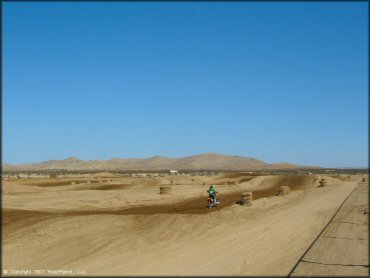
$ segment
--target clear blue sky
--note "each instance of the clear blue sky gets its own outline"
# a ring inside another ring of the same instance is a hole
[[[2,120],[3,136],[2,153],[3,163],[27,163],[73,156],[86,160],[135,157],[142,158],[157,155],[179,157],[209,152],[252,157],[271,163],[284,161],[304,165],[314,165],[326,167],[368,167],[368,3],[325,2],[268,3],[241,2],[227,3],[208,2],[108,3],[99,2],[63,3],[7,3],[3,4],[3,71]]]

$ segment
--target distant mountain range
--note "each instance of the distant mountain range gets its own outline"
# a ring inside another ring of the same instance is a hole
[[[125,171],[126,170],[169,170],[173,169],[182,170],[245,170],[276,169],[316,168],[320,168],[313,166],[303,166],[287,163],[281,163],[269,164],[263,161],[253,158],[238,156],[232,156],[213,153],[207,153],[198,155],[180,158],[170,158],[159,156],[155,156],[144,159],[138,159],[126,158],[128,159],[115,158],[108,160],[90,160],[86,161],[73,157],[63,160],[50,160],[39,163],[17,165],[3,164],[2,167],[3,171],[22,170],[28,171],[33,170],[89,170],[93,171],[100,170],[104,171],[115,170]]]

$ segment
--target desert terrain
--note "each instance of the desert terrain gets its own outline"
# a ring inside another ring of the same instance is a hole
[[[117,275],[121,276],[142,275],[276,275],[323,275],[327,274],[359,276],[368,276],[368,176],[356,175],[344,175],[260,176],[255,174],[241,173],[220,174],[209,176],[167,175],[163,177],[130,177],[108,173],[67,176],[60,178],[27,178],[3,180],[2,187],[2,274],[11,276],[26,275]],[[220,195],[221,206],[207,210],[207,188],[215,183]],[[245,191],[253,193],[252,206],[243,206],[237,203]],[[280,186],[289,186],[291,192],[284,196],[276,196]],[[338,216],[343,222],[358,223],[352,226],[334,225]],[[330,235],[337,238],[336,246],[321,237]],[[160,194],[160,186],[169,186],[172,191],[167,194]],[[327,183],[323,188],[318,185],[323,177]],[[352,235],[360,242],[344,240]],[[333,258],[321,263],[320,258]]]

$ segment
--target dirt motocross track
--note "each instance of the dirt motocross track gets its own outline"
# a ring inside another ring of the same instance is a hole
[[[135,178],[111,176],[111,181],[97,181],[83,177],[60,181],[54,180],[10,181],[3,184],[2,230],[3,234],[3,270],[40,269],[51,270],[60,269],[71,271],[70,275],[78,275],[81,270],[88,275],[287,275],[297,261],[343,201],[357,185],[361,178],[353,176],[349,181],[327,176],[328,187],[318,188],[319,176],[253,176],[232,174],[224,176],[206,177],[181,177]],[[220,194],[221,206],[210,210],[206,209],[208,185],[215,183]],[[253,205],[246,208],[235,203],[240,200],[241,192],[253,191]],[[286,196],[275,196],[280,185],[288,185],[292,192]],[[171,195],[159,194],[159,185],[167,185],[173,182]],[[228,184],[238,180],[240,184]]]

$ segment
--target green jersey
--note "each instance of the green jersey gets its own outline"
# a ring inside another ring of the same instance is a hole
[[[210,188],[206,191],[211,195],[215,195],[217,191],[215,187],[211,188]]]

